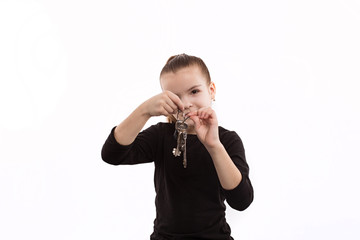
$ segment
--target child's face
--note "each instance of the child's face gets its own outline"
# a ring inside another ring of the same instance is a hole
[[[212,83],[208,84],[207,80],[200,70],[198,66],[194,65],[180,69],[175,73],[171,73],[173,72],[163,74],[160,79],[160,83],[163,91],[167,90],[172,92],[178,96],[184,105],[185,109],[185,113],[196,110],[206,107],[210,107],[212,100],[215,96],[215,85]],[[191,119],[187,120],[188,125],[192,125],[193,123]],[[176,118],[176,114],[172,115]]]

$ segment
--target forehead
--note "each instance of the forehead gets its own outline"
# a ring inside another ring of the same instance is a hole
[[[190,88],[195,85],[203,85],[205,86],[207,81],[204,75],[201,71],[198,66],[194,65],[196,66],[191,66],[183,68],[175,72],[176,73],[171,72],[163,74],[160,78],[160,83],[163,90],[178,91]]]

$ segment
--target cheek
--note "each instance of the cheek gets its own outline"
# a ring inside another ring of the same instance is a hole
[[[198,104],[202,107],[207,107],[211,106],[211,97],[209,95],[205,95],[203,96],[199,99],[198,100]]]
[[[191,111],[198,110],[199,108],[210,107],[211,107],[212,102],[211,100],[211,96],[207,93],[202,92],[202,93],[193,97],[188,99],[191,103],[193,107],[189,109],[193,110]]]

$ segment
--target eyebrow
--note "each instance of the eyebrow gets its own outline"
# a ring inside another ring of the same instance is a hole
[[[201,86],[201,84],[197,84],[199,85],[196,85],[188,89],[187,91],[190,91],[194,89],[195,88],[197,88]]]

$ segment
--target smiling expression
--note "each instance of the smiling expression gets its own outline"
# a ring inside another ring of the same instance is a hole
[[[172,92],[178,96],[184,105],[185,109],[185,113],[197,110],[201,108],[211,107],[212,99],[214,99],[216,91],[215,90],[215,85],[211,82],[209,85],[208,81],[204,75],[200,70],[198,66],[195,65],[183,68],[175,72],[171,72],[165,73],[160,77],[160,83],[163,91],[167,90]],[[190,126],[194,124],[190,118],[187,122]],[[172,115],[176,118],[176,114]]]

